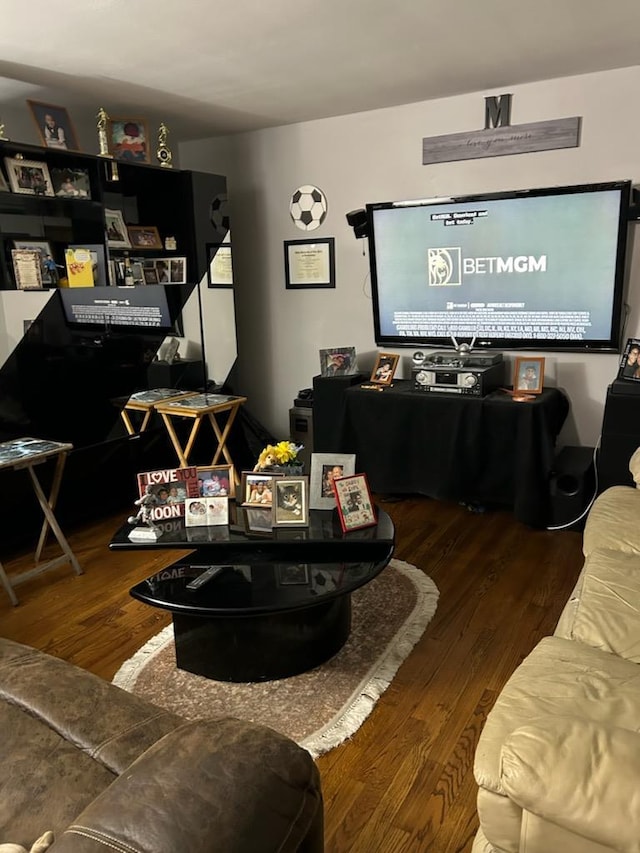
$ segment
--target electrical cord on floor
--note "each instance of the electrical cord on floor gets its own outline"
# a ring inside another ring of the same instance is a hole
[[[587,515],[593,504],[598,494],[598,474],[596,461],[601,439],[601,435],[600,435],[594,448],[593,457],[594,479],[594,489],[593,494],[586,507],[577,517],[570,521],[560,525],[551,526],[547,526],[545,530],[552,531],[556,531],[570,528],[581,520]]]

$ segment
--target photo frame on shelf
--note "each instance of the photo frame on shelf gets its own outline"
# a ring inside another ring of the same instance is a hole
[[[55,196],[62,198],[70,198],[91,200],[91,192],[89,171],[85,169],[70,169],[51,168],[51,176],[53,189]]]
[[[145,267],[143,264],[142,272],[143,276],[144,284],[151,285],[159,283],[158,274],[155,267]]]
[[[197,473],[199,484],[199,489],[201,497],[216,496],[225,496],[229,498],[235,498],[235,471],[233,465],[227,464],[226,465],[206,466],[197,466]]]
[[[392,383],[399,360],[399,354],[380,353],[377,358],[370,377],[370,382],[383,386],[387,386]]]
[[[58,280],[58,274],[51,246],[48,241],[27,240],[13,239],[14,249],[29,250],[39,251],[41,272],[41,286],[46,287],[55,286]]]
[[[335,477],[352,476],[355,471],[356,454],[326,453],[312,453],[310,471],[310,486],[309,503],[310,509],[329,510],[336,508],[336,499],[332,484]]]
[[[186,257],[173,257],[169,259],[169,277],[170,283],[186,283],[187,279],[186,273],[187,263]]]
[[[46,163],[39,161],[6,157],[4,160],[11,191],[17,194],[54,197],[50,174]]]
[[[127,231],[132,248],[143,250],[162,250],[163,246],[157,227],[151,226],[129,225]]]
[[[526,395],[537,395],[543,392],[545,357],[517,357],[515,360],[513,380],[513,391],[517,394],[521,392]]]
[[[108,120],[107,133],[107,140],[109,152],[116,160],[144,163],[151,163],[150,152],[148,125],[146,120],[138,118],[114,118]]]
[[[373,526],[377,523],[376,513],[366,475],[365,473],[341,478],[335,478],[333,482],[336,496],[336,503],[343,532],[347,532]]]
[[[144,258],[143,263],[143,272],[146,284],[162,284],[169,283],[184,284],[187,280],[187,258],[182,256],[177,257]]]
[[[305,476],[286,476],[273,479],[273,527],[304,527],[309,525],[309,479]]]
[[[208,264],[207,269],[207,283],[209,288],[233,288],[232,248],[230,243],[207,243],[206,247],[207,251]]]
[[[74,126],[68,112],[65,107],[27,99],[27,103],[36,124],[41,143],[46,147],[62,150],[80,151]]]
[[[10,190],[9,186],[1,169],[0,170],[0,192],[10,192]]]
[[[36,249],[14,249],[11,250],[16,287],[19,290],[43,290],[43,285],[42,278],[41,257],[40,252]]]
[[[125,223],[123,214],[120,210],[105,208],[105,220],[108,246],[111,248],[121,248],[130,249],[131,245],[128,235],[127,227]]]
[[[308,564],[289,564],[277,566],[277,582],[279,586],[308,586],[310,582],[309,568]]]
[[[618,372],[618,379],[633,382],[640,382],[640,338],[629,338],[625,345]]]
[[[321,374],[323,378],[342,375],[352,375],[358,372],[356,362],[356,351],[355,347],[341,347],[339,348],[326,348],[319,351]]]
[[[284,241],[285,280],[287,289],[324,288],[335,288],[335,237]]]

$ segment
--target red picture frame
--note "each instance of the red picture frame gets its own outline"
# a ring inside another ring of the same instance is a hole
[[[377,517],[366,474],[356,474],[351,476],[335,478],[333,484],[340,523],[344,533],[377,525]]]

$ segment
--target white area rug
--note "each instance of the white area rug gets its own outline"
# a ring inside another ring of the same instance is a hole
[[[432,580],[416,567],[394,559],[378,577],[352,594],[352,631],[346,644],[333,658],[310,672],[278,681],[243,684],[214,681],[177,669],[173,644],[173,627],[169,626],[153,638],[122,666],[113,679],[115,684],[191,720],[225,716],[232,716],[268,725],[292,738],[316,757],[350,738],[369,715],[376,702],[389,685],[401,665],[423,634],[437,608],[438,590]]]

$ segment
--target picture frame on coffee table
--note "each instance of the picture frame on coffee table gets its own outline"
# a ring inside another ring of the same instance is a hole
[[[356,454],[324,453],[313,453],[311,457],[309,498],[310,509],[331,510],[335,508],[336,504],[335,495],[331,484],[335,476],[349,476],[355,473]]]
[[[273,527],[304,527],[309,525],[309,481],[307,476],[276,477],[273,482]]]
[[[240,496],[240,503],[246,507],[263,507],[271,510],[272,506],[273,492],[273,485],[274,475],[256,472],[243,471],[241,475]]]
[[[366,474],[362,473],[347,477],[337,478],[333,481],[336,497],[336,503],[343,532],[347,533],[351,531],[373,526],[377,523],[376,513]]]

